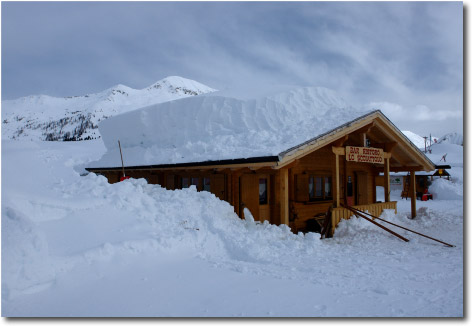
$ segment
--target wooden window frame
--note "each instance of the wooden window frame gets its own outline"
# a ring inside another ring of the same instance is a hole
[[[199,176],[190,176],[189,179],[189,187],[193,185],[196,186],[198,192],[199,190],[200,192],[201,177]],[[198,184],[193,184],[194,179],[196,179],[197,183]]]
[[[262,206],[269,205],[269,177],[265,175],[258,177],[258,186],[260,186],[260,181],[261,179],[265,179],[266,180],[265,185],[266,189],[265,190],[266,195],[265,198],[265,203],[261,203],[261,196],[258,187],[259,201],[259,206]]]
[[[190,177],[188,176],[182,176],[180,177],[181,179],[181,189],[185,189],[190,187]],[[187,185],[185,188],[184,185],[184,179],[187,179]]]
[[[211,192],[211,177],[209,176],[203,176],[202,179],[202,189],[200,190],[204,191]],[[205,179],[208,179],[209,183],[209,189],[205,189]]]
[[[314,172],[316,173],[306,173],[309,175],[308,180],[308,202],[312,203],[315,202],[323,202],[332,201],[333,199],[333,181],[332,174],[330,173],[320,173]],[[310,190],[310,186],[312,180],[313,182],[313,195],[315,195],[315,191],[316,191],[315,187],[316,183],[315,180],[320,177],[322,181],[321,186],[321,197],[311,196]],[[326,179],[330,180],[329,184],[330,188],[330,195],[326,197]]]

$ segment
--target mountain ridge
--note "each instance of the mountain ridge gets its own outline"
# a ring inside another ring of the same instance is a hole
[[[98,123],[108,117],[131,111],[142,107],[183,98],[212,92],[216,90],[196,81],[176,76],[170,76],[156,82],[149,86],[142,89],[134,89],[122,84],[118,84],[100,92],[76,96],[56,97],[41,94],[27,96],[12,100],[2,100],[2,138],[7,139],[44,140],[50,141],[57,140],[62,141],[96,139],[101,137],[98,131]]]

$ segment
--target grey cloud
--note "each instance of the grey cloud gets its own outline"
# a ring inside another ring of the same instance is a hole
[[[75,95],[98,91],[119,83],[140,89],[168,75],[181,75],[220,89],[240,85],[281,84],[317,85],[335,89],[355,106],[373,102],[392,102],[408,108],[423,105],[434,111],[462,112],[463,59],[462,54],[462,3],[358,2],[351,3],[299,2],[256,3],[196,2],[152,2],[10,3],[2,2],[2,97],[9,98],[41,93],[57,96]]]

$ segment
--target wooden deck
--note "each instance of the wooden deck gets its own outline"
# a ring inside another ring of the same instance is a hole
[[[394,209],[397,214],[397,204],[396,200],[391,202],[385,202],[377,203],[362,205],[352,206],[355,208],[362,211],[367,211],[371,214],[375,216],[380,216],[384,209]],[[332,212],[332,234],[334,234],[336,227],[342,219],[348,219],[355,214],[345,208],[334,208]]]

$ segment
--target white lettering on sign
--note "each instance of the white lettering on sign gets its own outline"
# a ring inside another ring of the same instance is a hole
[[[383,149],[378,148],[358,147],[350,146],[346,146],[346,160],[351,161],[367,163],[372,163],[383,164],[384,156]]]

